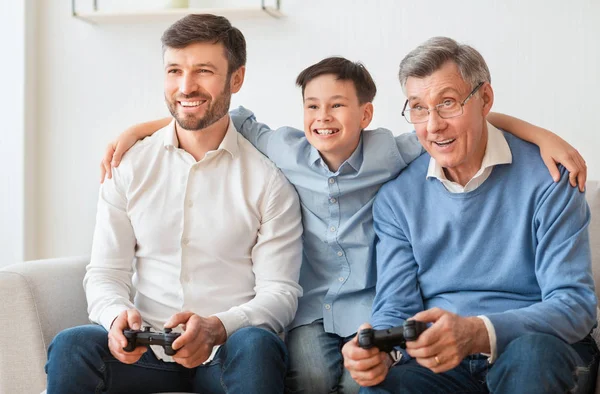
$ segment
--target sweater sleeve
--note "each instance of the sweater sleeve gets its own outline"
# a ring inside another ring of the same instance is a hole
[[[394,207],[393,189],[384,187],[379,193],[374,203],[373,213],[374,217],[374,227],[377,238],[376,248],[377,258],[377,270],[376,293],[373,305],[371,324],[376,329],[382,329],[401,325],[407,319],[423,309],[423,302],[417,277],[418,266],[413,253],[412,246],[402,224],[402,218]]]
[[[487,315],[494,326],[497,337],[497,350],[499,356],[512,340],[527,333],[544,333],[556,336],[569,343],[577,342],[590,332],[596,321],[596,300],[591,269],[591,255],[589,243],[588,225],[590,220],[590,212],[585,200],[584,194],[569,186],[567,175],[563,167],[561,180],[549,186],[537,205],[532,225],[536,244],[535,255],[535,272],[541,291],[542,301],[525,308]]]

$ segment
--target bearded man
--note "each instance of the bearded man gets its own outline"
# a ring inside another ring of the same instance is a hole
[[[301,219],[297,195],[280,171],[237,132],[228,115],[231,96],[242,87],[245,72],[246,48],[244,36],[224,18],[212,15],[190,15],[173,24],[162,36],[165,79],[165,101],[173,117],[171,124],[133,147],[100,191],[91,259],[84,281],[90,319],[94,324],[68,329],[58,334],[49,346],[47,366],[48,393],[115,392],[139,393],[173,391],[224,393],[282,393],[287,366],[287,351],[278,335],[293,319],[302,288],[297,284],[301,262]],[[124,329],[136,330],[148,325],[155,331],[171,328],[182,333],[171,346],[177,353],[171,357],[160,346],[138,347],[129,353],[123,349],[127,344]]]

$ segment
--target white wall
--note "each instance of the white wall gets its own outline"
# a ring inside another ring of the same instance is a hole
[[[244,33],[248,42],[247,80],[244,88],[234,99],[233,105],[243,104],[254,110],[260,119],[274,126],[289,124],[302,127],[300,91],[294,86],[295,77],[302,69],[326,56],[339,55],[364,62],[375,78],[379,89],[373,126],[385,126],[401,132],[411,130],[399,114],[404,101],[396,76],[399,62],[408,51],[432,35],[446,35],[475,46],[488,61],[496,94],[495,110],[512,114],[553,130],[578,148],[587,160],[590,178],[600,179],[600,133],[597,116],[600,105],[600,44],[600,3],[592,0],[515,0],[491,1],[469,0],[454,2],[432,0],[426,2],[343,0],[281,0],[285,19],[232,20]],[[37,247],[33,257],[51,257],[89,253],[93,229],[99,177],[98,164],[106,144],[129,124],[167,115],[162,99],[160,36],[168,24],[138,25],[91,25],[70,17],[69,2],[38,0],[37,91],[28,100],[34,101],[39,110],[26,113],[37,119],[37,206]]]
[[[35,13],[31,0],[8,2],[0,7],[0,46],[3,56],[0,62],[0,84],[2,91],[0,98],[0,117],[3,123],[0,133],[0,250],[2,254],[0,261],[0,267],[33,257],[35,241],[34,182],[31,176],[35,169],[35,145],[30,138],[34,134],[35,120],[27,116],[28,111],[35,111],[36,100],[33,96],[29,97],[35,84],[35,73],[30,66],[29,59],[35,62]]]

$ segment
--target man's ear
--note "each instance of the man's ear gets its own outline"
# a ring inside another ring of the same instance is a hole
[[[372,121],[374,108],[373,104],[371,102],[367,102],[369,103],[363,104],[364,108],[362,112],[362,116],[360,125],[361,129],[365,129],[370,123]]]
[[[243,84],[245,75],[245,66],[242,66],[233,72],[230,78],[230,82],[231,92],[233,93],[237,93],[241,88]]]
[[[485,83],[481,90],[481,95],[483,102],[483,113],[484,117],[488,117],[487,116],[491,110],[494,100],[494,94],[493,89],[490,83]]]

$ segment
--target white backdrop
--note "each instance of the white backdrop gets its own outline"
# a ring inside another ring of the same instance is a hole
[[[483,1],[479,0],[410,2],[394,0],[282,0],[283,19],[231,19],[245,34],[248,44],[247,79],[242,91],[234,97],[232,105],[242,104],[254,110],[259,119],[273,126],[292,125],[302,128],[300,91],[294,86],[295,77],[305,67],[327,56],[338,55],[363,62],[373,74],[379,90],[375,102],[375,117],[371,127],[383,126],[401,133],[411,130],[399,114],[404,101],[396,76],[399,62],[407,52],[432,35],[445,35],[470,44],[482,52],[490,67],[496,98],[494,110],[511,114],[553,130],[578,148],[587,160],[590,178],[600,179],[600,131],[598,125],[600,81],[600,3],[592,0],[513,0]],[[22,157],[37,164],[24,177],[35,180],[35,196],[23,200],[23,208],[37,212],[35,221],[26,227],[26,236],[38,240],[24,253],[27,258],[53,257],[89,253],[94,222],[98,187],[98,163],[106,144],[130,124],[166,115],[162,92],[162,72],[160,36],[168,24],[92,25],[71,17],[69,1],[39,0],[37,4],[37,59],[35,63],[36,90],[28,99],[35,111],[24,108],[27,117],[34,117],[37,126],[28,137],[35,140],[36,157]],[[0,158],[0,166],[6,166],[6,158]],[[259,0],[246,0],[254,5]]]

